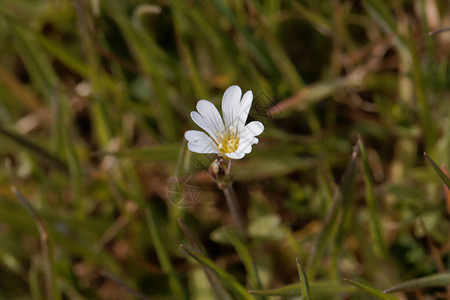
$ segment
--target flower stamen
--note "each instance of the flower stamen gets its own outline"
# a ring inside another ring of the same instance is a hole
[[[236,135],[232,126],[230,126],[229,131],[224,134],[220,135],[221,140],[217,145],[219,150],[222,154],[235,152],[238,148],[239,144],[239,139]]]

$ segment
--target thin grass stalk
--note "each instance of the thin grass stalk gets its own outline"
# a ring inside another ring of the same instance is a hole
[[[342,177],[339,189],[336,190],[334,195],[332,204],[325,218],[323,226],[321,231],[315,242],[314,249],[307,262],[308,270],[308,277],[313,280],[317,273],[320,260],[326,247],[326,242],[331,240],[341,244],[342,241],[343,229],[339,228],[337,233],[337,237],[333,239],[336,228],[340,222],[344,226],[346,226],[347,217],[349,214],[350,205],[352,199],[347,194],[351,189],[354,177],[356,161],[359,151],[359,142],[357,141],[353,148],[352,156]],[[338,249],[336,249],[335,254],[336,256],[338,253]],[[335,247],[339,247],[336,244]]]
[[[94,122],[94,126],[98,141],[101,148],[106,147],[112,136],[113,136],[111,122],[107,113],[106,104],[104,100],[104,87],[101,81],[100,59],[95,46],[95,38],[94,34],[89,26],[93,26],[92,21],[85,8],[81,0],[73,0],[77,15],[77,25],[82,45],[87,61],[89,80],[92,86],[92,99],[94,100],[92,104],[92,118]]]
[[[193,88],[197,97],[195,98],[201,98],[203,99],[206,95],[206,89],[204,85],[200,75],[197,69],[192,52],[190,48],[187,34],[187,30],[185,25],[188,21],[182,11],[183,9],[180,7],[184,2],[173,1],[172,4],[174,16],[173,21],[174,28],[176,35],[176,41],[181,60],[186,67],[188,71],[189,77],[192,83]]]
[[[67,100],[63,94],[59,92],[59,87],[55,85],[52,96],[53,114],[53,118],[52,128],[55,132],[54,137],[58,144],[57,146],[65,150],[69,172],[71,188],[73,193],[73,200],[76,206],[76,210],[75,211],[76,217],[81,218],[85,216],[85,199],[83,195],[83,171],[81,166],[80,159],[75,147],[75,143],[73,139],[71,127],[71,121],[69,109],[67,106]]]
[[[156,223],[150,206],[144,200],[144,193],[141,185],[137,184],[132,187],[135,192],[130,193],[129,189],[122,191],[137,202],[140,209],[143,211],[148,231],[160,265],[162,270],[168,277],[168,282],[172,295],[174,295],[174,299],[180,300],[187,299],[187,296],[184,292],[185,290],[177,274],[169,256],[169,249],[165,247]],[[132,182],[139,182],[139,178],[136,169],[130,167],[127,171],[128,176]]]
[[[56,155],[50,152],[44,148],[25,138],[20,135],[13,132],[5,128],[0,125],[0,136],[6,137],[9,140],[15,143],[34,154],[38,157],[50,164],[63,173],[67,174],[69,170],[68,165],[61,159]]]
[[[431,109],[429,104],[428,99],[425,80],[424,78],[418,51],[412,30],[410,29],[408,39],[408,44],[411,55],[412,61],[412,75],[414,83],[416,102],[417,100],[417,109],[421,124],[422,128],[422,133],[424,138],[426,151],[432,150],[435,145],[437,137],[436,127],[433,121],[433,117],[431,113]]]
[[[151,238],[160,264],[162,269],[168,276],[169,285],[172,292],[176,299],[188,299],[183,291],[184,289],[178,277],[170,260],[168,253],[165,248],[162,242],[161,237],[157,229],[151,210],[147,207],[144,212]]]
[[[38,213],[30,203],[20,192],[15,186],[11,186],[11,189],[21,205],[22,205],[35,222],[39,233],[42,256],[44,264],[43,266],[44,278],[46,294],[46,298],[56,300],[60,299],[59,290],[58,292],[56,281],[56,277],[54,273],[53,262],[49,242],[49,235],[47,229],[43,220]]]
[[[419,218],[419,224],[425,234],[426,242],[429,249],[431,253],[432,258],[439,273],[445,273],[446,271],[445,266],[440,254],[439,250],[434,244],[432,240],[429,235],[428,231],[424,222],[422,218]],[[450,299],[450,286],[446,286],[447,294],[447,299]]]
[[[360,144],[359,150],[360,150],[363,166],[363,171],[365,187],[365,193],[367,205],[369,210],[370,222],[370,226],[372,233],[377,254],[383,258],[386,258],[388,255],[387,243],[383,234],[383,228],[381,224],[380,213],[377,201],[376,201],[374,189],[372,180],[370,174],[370,168],[369,163],[364,144],[360,137],[357,139],[360,141],[359,146]]]

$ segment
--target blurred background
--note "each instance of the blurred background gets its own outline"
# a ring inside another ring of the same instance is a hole
[[[447,1],[431,0],[232,1],[219,0],[157,1],[123,0],[0,0],[0,299],[269,299],[246,292],[250,290],[272,289],[273,299],[290,299],[301,295],[296,257],[303,265],[313,299],[368,299],[372,296],[342,280],[346,277],[381,291],[407,280],[450,270],[450,194],[423,155],[425,151],[439,167],[450,164],[450,83],[449,77],[450,31],[428,32],[450,27],[450,6]],[[183,132],[198,128],[188,117],[199,99],[209,99],[219,108],[224,90],[234,84],[255,94],[249,120],[260,120],[266,128],[250,154],[235,163],[234,186],[247,226],[248,236],[242,239],[234,230],[224,196],[206,171],[215,157],[188,152]],[[449,284],[448,272],[441,285],[392,294],[399,299],[449,298],[444,283]]]

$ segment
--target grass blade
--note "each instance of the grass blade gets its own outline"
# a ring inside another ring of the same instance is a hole
[[[169,285],[172,291],[173,295],[175,295],[177,299],[187,299],[184,289],[174,269],[167,252],[163,244],[151,211],[148,207],[145,211],[145,215],[147,223],[153,244],[159,261],[163,270],[169,277]]]
[[[368,293],[378,298],[378,299],[391,300],[396,300],[397,298],[392,295],[386,294],[379,290],[373,288],[364,284],[351,280],[347,279],[345,279],[343,280]]]
[[[60,295],[57,287],[55,274],[54,269],[52,256],[52,252],[50,246],[48,231],[45,224],[43,220],[39,214],[31,204],[14,185],[10,188],[20,203],[34,220],[38,229],[40,237],[40,241],[42,253],[44,264],[44,270],[43,270],[45,278],[46,294],[47,298],[55,300],[60,299]]]
[[[92,119],[94,124],[94,128],[100,148],[105,148],[114,134],[113,129],[112,122],[107,105],[106,96],[104,85],[100,78],[102,78],[101,65],[101,57],[96,50],[95,45],[96,41],[99,37],[94,35],[94,33],[90,30],[88,25],[91,21],[92,17],[89,12],[89,11],[80,0],[75,0],[74,3],[77,16],[77,25],[78,33],[83,44],[83,48],[87,63],[88,78],[92,86]]]
[[[213,290],[217,297],[221,300],[231,300],[231,297],[220,282],[215,274],[209,269],[202,265],[201,266]],[[204,251],[203,247],[197,239],[192,233],[191,231],[181,219],[178,219],[178,222],[184,233],[187,239],[193,248],[195,250],[201,253],[206,256],[205,249]]]
[[[214,0],[210,2],[222,15],[226,17],[231,24],[236,28],[247,42],[249,51],[251,52],[253,56],[264,70],[269,74],[273,73],[276,69],[274,62],[270,59],[268,53],[264,51],[265,47],[263,46],[256,40],[254,35],[246,28],[240,25],[236,16],[232,12],[224,1],[218,0]]]
[[[439,176],[443,182],[446,186],[446,187],[450,189],[450,179],[434,161],[428,154],[424,152],[424,155],[427,160]]]
[[[258,273],[256,266],[252,258],[249,250],[245,244],[235,231],[225,229],[225,232],[230,242],[233,246],[240,258],[244,264],[247,273],[250,279],[252,288],[261,289],[262,285]]]
[[[396,45],[399,50],[404,53],[407,53],[407,49],[406,44],[404,38],[398,36],[397,23],[394,17],[389,10],[388,6],[385,5],[385,2],[378,0],[363,0],[364,3],[369,13],[379,24],[387,34],[393,35],[396,37],[395,42]]]
[[[123,158],[128,158],[140,160],[157,161],[177,161],[178,153],[180,149],[180,144],[165,144],[163,145],[157,145],[143,149],[123,149],[116,152],[110,152],[102,150],[95,153],[97,155],[103,156],[110,155]]]
[[[186,253],[197,261],[202,265],[214,272],[226,287],[235,295],[237,299],[241,299],[248,300],[253,299],[246,290],[234,277],[224,270],[220,268],[212,261],[208,258],[203,255],[199,252],[185,245],[179,245]]]
[[[48,102],[50,102],[53,87],[57,81],[57,76],[47,56],[35,43],[32,35],[28,32],[19,24],[11,23],[11,30],[15,37],[14,41],[17,51],[17,52],[23,61],[32,80],[32,82],[40,92],[44,99]]]
[[[355,291],[355,288],[348,286],[342,286],[339,282],[335,281],[318,281],[309,283],[309,291],[312,299],[340,294],[341,293],[351,293]],[[281,287],[273,289],[255,290],[250,290],[249,293],[254,295],[263,296],[297,297],[301,295],[301,284],[292,284]]]
[[[436,140],[438,136],[435,125],[432,119],[432,115],[430,111],[430,106],[428,102],[429,97],[427,94],[427,90],[426,81],[424,77],[424,71],[422,68],[422,63],[420,59],[420,55],[416,45],[415,36],[416,33],[410,31],[408,37],[409,52],[412,60],[412,70],[413,85],[415,90],[417,110],[419,116],[425,143],[426,150],[432,149],[435,145]]]
[[[325,219],[323,227],[316,241],[313,252],[309,258],[307,266],[309,270],[308,274],[309,278],[313,278],[317,272],[319,262],[328,243],[333,238],[333,230],[339,220],[338,217],[338,213],[342,211],[342,206],[349,207],[350,201],[344,201],[349,192],[350,191],[354,176],[356,163],[359,151],[359,141],[354,146],[351,159],[347,166],[342,178],[340,186],[334,195],[332,205]],[[348,209],[344,209],[345,213]]]
[[[0,124],[0,136],[3,136],[14,142],[33,153],[37,156],[48,162],[64,173],[68,173],[68,167],[66,163],[58,157],[48,151],[42,147],[17,134],[10,131],[4,128]]]
[[[445,287],[450,285],[450,273],[446,272],[448,273],[443,273],[435,274],[418,278],[400,283],[392,287],[385,290],[384,293],[396,292],[400,291],[417,290],[422,288],[433,287]]]
[[[151,97],[152,104],[155,110],[155,116],[158,122],[157,123],[159,130],[166,140],[174,141],[178,138],[176,132],[176,125],[174,113],[171,106],[168,91],[170,90],[163,74],[165,70],[159,67],[154,63],[157,61],[165,62],[166,68],[169,63],[166,54],[148,34],[144,26],[136,13],[133,20],[124,14],[121,4],[116,2],[111,4],[109,8],[112,16],[119,27],[124,39],[126,40],[136,60],[139,64],[144,75],[153,82],[155,97]]]
[[[304,271],[303,267],[298,258],[296,258],[296,261],[299,274],[301,289],[302,293],[302,297],[306,300],[310,300],[311,298],[309,290],[308,280],[307,279],[306,274]]]
[[[371,178],[371,172],[369,163],[367,155],[364,144],[360,137],[358,138],[360,147],[359,148],[363,165],[363,169],[365,188],[365,192],[366,200],[369,211],[370,219],[370,223],[372,234],[374,241],[374,245],[378,254],[379,255],[384,258],[386,257],[388,252],[387,248],[387,244],[383,235],[383,229],[381,224],[380,215],[378,204],[376,200],[373,186],[373,182]]]

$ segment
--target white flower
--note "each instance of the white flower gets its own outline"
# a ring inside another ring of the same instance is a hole
[[[215,106],[210,102],[206,100],[201,100],[196,104],[197,111],[191,112],[191,119],[208,134],[195,130],[190,130],[185,133],[185,137],[188,141],[188,149],[194,152],[201,153],[215,153],[233,159],[242,159],[246,154],[251,152],[253,144],[257,144],[259,140],[255,137],[262,133],[264,129],[263,123],[257,121],[253,121],[245,125],[253,99],[253,95],[251,91],[247,91],[241,99],[242,92],[238,86],[231,86],[225,91],[222,101],[222,108],[223,120]]]

